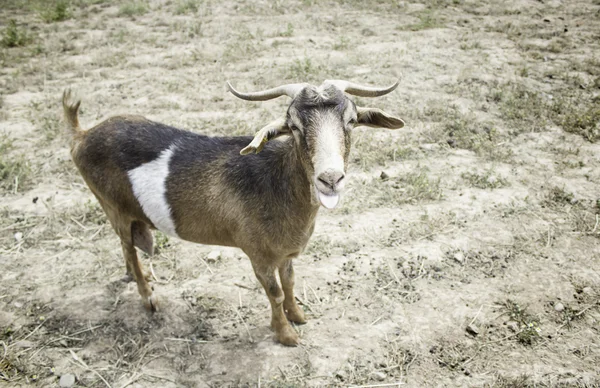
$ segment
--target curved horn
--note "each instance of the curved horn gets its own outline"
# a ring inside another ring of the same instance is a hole
[[[381,88],[365,86],[354,83],[349,81],[341,80],[328,80],[324,82],[334,85],[346,93],[362,97],[377,97],[382,96],[391,92],[397,88],[399,84],[400,80],[398,79],[394,84],[388,87]]]
[[[230,92],[238,98],[250,101],[263,101],[273,99],[285,95],[294,98],[298,92],[302,90],[307,84],[300,83],[296,84],[289,84],[283,85],[270,89],[262,91],[254,92],[243,93],[236,90],[232,86],[229,81],[226,82]]]

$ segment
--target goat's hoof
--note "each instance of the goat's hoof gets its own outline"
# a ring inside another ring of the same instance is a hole
[[[296,346],[300,343],[300,338],[296,332],[290,325],[286,326],[276,333],[277,341],[286,346]]]
[[[305,324],[306,322],[305,314],[304,313],[300,308],[295,308],[297,309],[292,309],[285,312],[287,319],[292,322],[299,324]]]
[[[132,274],[128,272],[120,279],[123,283],[128,283],[135,280]]]
[[[158,299],[156,295],[151,295],[149,297],[143,298],[142,298],[144,306],[147,310],[153,313],[157,312],[158,311],[159,305]]]

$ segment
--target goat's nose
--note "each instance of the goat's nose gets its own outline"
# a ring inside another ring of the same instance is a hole
[[[319,175],[317,179],[327,187],[333,190],[335,190],[339,184],[344,178],[345,176],[344,172],[337,170],[332,169],[328,169]]]

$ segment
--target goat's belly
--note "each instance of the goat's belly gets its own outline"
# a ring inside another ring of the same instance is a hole
[[[184,240],[196,243],[210,245],[215,245],[236,247],[238,246],[234,241],[230,233],[226,230],[220,230],[207,227],[207,225],[198,225],[192,230],[179,230],[179,237]]]

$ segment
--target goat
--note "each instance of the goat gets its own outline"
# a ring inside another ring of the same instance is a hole
[[[152,255],[153,247],[151,228],[195,243],[240,247],[250,259],[256,276],[267,294],[272,310],[271,325],[279,342],[290,347],[299,344],[299,337],[288,321],[305,324],[305,314],[295,301],[293,259],[303,251],[313,231],[319,207],[333,208],[337,205],[346,180],[345,175],[351,144],[351,130],[356,125],[396,129],[405,126],[403,121],[378,109],[357,107],[345,93],[366,97],[375,97],[387,94],[397,88],[399,81],[387,88],[365,87],[346,81],[326,81],[318,87],[307,84],[289,84],[259,92],[241,93],[227,83],[230,93],[243,100],[264,101],[284,95],[293,98],[285,116],[265,126],[252,137],[207,137],[148,120],[141,116],[125,115],[112,117],[85,131],[80,126],[78,116],[80,101],[72,102],[70,89],[63,93],[63,108],[71,139],[71,156],[81,175],[99,202],[121,242],[128,277],[135,280],[144,305],[151,311],[157,311],[158,302],[138,259],[135,247]],[[284,135],[279,141],[267,142]],[[276,270],[282,286],[277,283]]]

